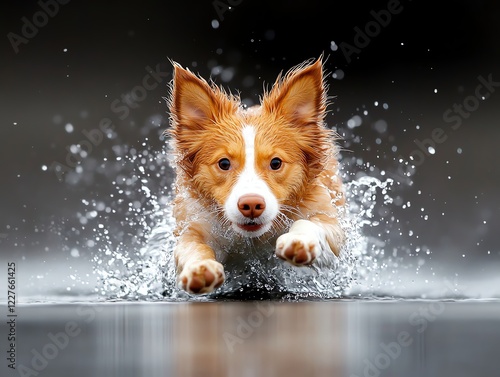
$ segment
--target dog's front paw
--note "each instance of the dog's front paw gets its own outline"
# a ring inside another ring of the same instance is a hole
[[[179,286],[186,291],[193,294],[198,294],[209,293],[222,285],[225,279],[224,269],[221,263],[211,260],[204,260],[189,263],[184,266],[183,270],[179,276],[178,279]]]
[[[312,235],[306,234],[289,232],[282,235],[277,239],[275,252],[278,257],[298,266],[307,265],[311,264],[321,252],[321,247],[316,237]]]

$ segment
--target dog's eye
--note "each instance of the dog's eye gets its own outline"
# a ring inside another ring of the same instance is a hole
[[[230,159],[224,158],[220,160],[219,159],[218,165],[221,170],[225,170],[226,171],[230,169],[231,165],[231,164],[229,160]]]
[[[276,157],[272,159],[270,163],[270,166],[272,170],[277,170],[281,168],[282,164],[282,160],[279,158]]]

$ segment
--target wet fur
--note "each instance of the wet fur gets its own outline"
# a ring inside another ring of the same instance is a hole
[[[324,118],[327,105],[322,63],[320,59],[312,63],[304,63],[278,78],[271,90],[263,95],[260,106],[244,109],[238,98],[174,63],[174,76],[170,98],[171,126],[170,132],[176,157],[176,195],[173,212],[177,222],[176,234],[178,238],[175,254],[179,285],[190,293],[209,293],[224,282],[224,268],[216,259],[216,252],[210,247],[214,223],[229,226],[224,206],[245,165],[245,146],[241,130],[244,125],[251,125],[255,131],[255,171],[266,184],[279,203],[279,214],[273,222],[270,232],[280,237],[276,243],[276,255],[296,265],[312,264],[318,254],[323,252],[338,255],[345,237],[338,223],[338,207],[345,205],[341,179],[337,174],[338,165],[334,134],[324,126]],[[269,160],[278,155],[284,162],[278,171],[269,169]],[[217,163],[223,157],[231,160],[231,171],[221,171]],[[294,222],[290,229],[283,217]]]

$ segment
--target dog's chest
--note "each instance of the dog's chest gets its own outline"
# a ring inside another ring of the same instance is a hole
[[[260,238],[249,238],[243,237],[230,230],[226,230],[224,233],[220,233],[220,229],[214,229],[209,244],[215,252],[217,260],[226,265],[242,266],[242,265],[255,263],[262,264],[269,264],[269,261],[276,262],[275,251],[275,246],[276,240],[280,234],[266,235]]]

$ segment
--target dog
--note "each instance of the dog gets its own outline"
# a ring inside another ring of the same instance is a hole
[[[177,226],[174,233],[178,239],[174,252],[178,285],[190,294],[207,294],[220,287],[225,282],[224,261],[216,259],[220,228],[235,238],[251,239],[251,247],[259,247],[259,243],[275,241],[275,256],[296,266],[312,265],[322,253],[339,256],[345,237],[339,222],[340,210],[345,203],[342,181],[338,172],[338,160],[337,135],[324,125],[327,103],[327,87],[324,81],[323,62],[321,57],[314,61],[308,61],[279,76],[270,90],[265,90],[258,106],[245,108],[238,97],[207,81],[174,62],[174,75],[170,88],[169,106],[171,127],[168,131],[174,152],[176,177],[173,211]]]

